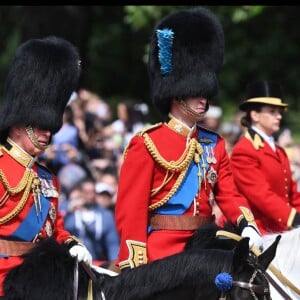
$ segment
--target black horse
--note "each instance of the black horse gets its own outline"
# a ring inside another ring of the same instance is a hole
[[[199,229],[187,245],[185,251],[141,266],[137,268],[124,271],[119,276],[110,276],[106,274],[93,273],[93,299],[106,300],[131,300],[204,299],[240,299],[248,300],[257,299],[270,299],[269,285],[264,273],[275,255],[279,237],[275,240],[273,244],[258,257],[250,253],[248,243],[248,237],[238,242],[227,239],[217,239],[216,232],[219,228],[213,224]],[[33,251],[25,255],[24,263],[9,273],[4,284],[4,290],[8,300],[54,300],[87,299],[87,290],[90,277],[83,268],[79,265],[78,291],[74,277],[74,268],[77,264],[74,258],[70,257],[66,248],[50,239],[37,245]],[[79,297],[74,297],[74,290]]]

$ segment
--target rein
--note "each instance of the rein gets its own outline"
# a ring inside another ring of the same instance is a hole
[[[76,256],[76,258],[74,272],[73,289],[73,300],[77,300],[78,294],[78,260]]]
[[[264,285],[259,285],[245,282],[237,281],[233,281],[233,286],[234,286],[249,290],[255,293],[256,294],[263,295],[269,293],[269,288],[262,286]]]
[[[262,285],[258,285],[250,283],[238,281],[233,281],[233,286],[243,288],[241,289],[246,289],[250,291],[254,299],[256,299],[256,298],[255,294],[264,295],[269,293],[269,288],[265,287]],[[223,291],[219,300],[226,300],[226,296]],[[287,300],[292,300],[289,298],[284,298]]]
[[[90,267],[90,266],[83,262],[79,262],[77,258],[76,257],[76,261],[74,271],[73,291],[73,300],[77,300],[78,298],[78,271],[79,263],[83,268],[85,272],[86,272],[89,277],[88,287],[88,291],[87,300],[92,300],[93,298],[92,282],[95,282],[96,280],[96,276],[92,271]],[[104,300],[106,299],[104,298],[103,298]]]

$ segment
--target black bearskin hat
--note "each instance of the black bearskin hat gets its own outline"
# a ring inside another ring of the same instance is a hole
[[[274,81],[268,80],[263,80],[254,82],[248,84],[246,88],[246,94],[245,99],[239,106],[240,110],[245,111],[251,110],[252,107],[258,104],[264,104],[283,107],[283,108],[287,109],[288,105],[282,101],[283,95],[282,88],[280,84]]]
[[[20,124],[49,130],[53,133],[57,132],[62,125],[62,117],[67,103],[72,93],[77,87],[78,82],[81,70],[80,65],[80,58],[77,49],[69,42],[61,38],[53,36],[40,39],[32,39],[25,42],[18,47],[9,70],[4,89],[4,97],[0,109],[0,142],[4,142],[7,137],[9,128],[13,125]]]
[[[217,74],[223,64],[224,50],[224,35],[222,26],[219,21],[213,13],[207,9],[200,7],[186,10],[182,10],[168,15],[158,23],[153,33],[150,49],[148,66],[152,97],[152,101],[162,113],[167,114],[170,108],[170,100],[174,98],[183,100],[189,97],[203,96],[209,100],[217,94],[218,90],[218,83]]]

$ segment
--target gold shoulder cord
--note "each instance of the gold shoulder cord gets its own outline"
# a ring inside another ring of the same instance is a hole
[[[156,203],[149,206],[150,211],[154,210],[163,205],[173,196],[186,175],[188,168],[188,166],[193,159],[199,166],[200,160],[201,155],[202,157],[203,150],[201,146],[194,137],[192,138],[189,143],[185,150],[181,156],[177,161],[172,161],[168,162],[161,156],[153,142],[147,133],[143,133],[145,145],[151,155],[158,164],[168,171],[167,172],[166,177],[170,172],[172,177],[176,171],[180,173],[174,185],[170,191],[163,199]],[[155,194],[169,181],[165,178],[164,182],[159,188],[155,190]],[[153,190],[152,193],[153,196]]]
[[[20,201],[16,207],[8,214],[0,219],[0,225],[1,225],[9,221],[15,217],[23,208],[24,207],[31,189],[31,185],[34,177],[34,175],[32,171],[28,169],[26,169],[23,177],[19,183],[16,187],[11,187],[7,179],[3,173],[1,169],[0,172],[0,178],[4,186],[9,193],[13,195],[18,193],[24,190],[24,192]]]
[[[157,163],[164,168],[171,171],[181,171],[186,168],[194,156],[197,141],[193,138],[190,142],[181,156],[177,161],[167,161],[161,156],[153,142],[147,133],[145,133],[144,136],[145,145],[152,156]]]

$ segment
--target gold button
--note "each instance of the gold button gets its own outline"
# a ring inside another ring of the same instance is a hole
[[[281,223],[282,221],[282,219],[280,218],[278,218],[278,222]]]

